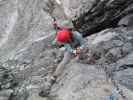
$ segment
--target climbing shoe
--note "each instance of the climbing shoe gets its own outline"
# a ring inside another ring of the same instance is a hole
[[[56,83],[57,76],[56,78],[56,76],[52,76],[51,79],[51,81],[50,82],[52,86],[55,82]]]

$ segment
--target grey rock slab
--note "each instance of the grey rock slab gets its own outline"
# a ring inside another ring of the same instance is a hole
[[[106,79],[104,71],[100,70],[97,70],[95,66],[78,64],[73,64],[70,66],[71,65],[66,66],[68,67],[65,71],[61,77],[62,78],[59,82],[59,83],[54,86],[52,92],[54,92],[57,96],[58,94],[58,98],[62,100],[83,100],[95,100],[96,98],[100,98],[100,95],[103,96],[107,95],[104,91],[104,89],[103,88],[109,88],[109,91],[112,88],[111,84],[106,84]],[[97,91],[101,91],[100,93]],[[103,87],[101,85],[103,84]],[[109,93],[111,92],[107,92]],[[98,92],[99,94],[97,94]],[[88,99],[89,98],[91,99]]]

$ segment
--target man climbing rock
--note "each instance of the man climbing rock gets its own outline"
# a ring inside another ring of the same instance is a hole
[[[85,46],[84,40],[81,34],[81,33],[78,32],[73,30],[73,27],[72,22],[68,21],[64,21],[63,23],[64,24],[59,26],[56,21],[55,21],[53,25],[54,25],[54,28],[55,26],[57,30],[56,34],[55,39],[56,40],[52,41],[52,45],[55,45],[61,47],[62,45],[65,49],[64,52],[64,56],[62,60],[57,67],[51,78],[49,84],[50,82],[49,87],[50,85],[50,89],[54,83],[55,83],[57,78],[63,73],[65,66],[71,59],[71,58],[76,57],[78,60],[78,58],[80,54],[84,48]],[[42,92],[42,95],[46,95],[46,93]]]

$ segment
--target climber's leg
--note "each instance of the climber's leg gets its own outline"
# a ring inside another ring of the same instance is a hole
[[[65,66],[70,60],[72,56],[72,54],[70,52],[66,51],[64,53],[64,58],[63,59],[60,63],[56,69],[56,72],[55,70],[54,76],[58,77],[59,76],[61,75],[65,68]]]

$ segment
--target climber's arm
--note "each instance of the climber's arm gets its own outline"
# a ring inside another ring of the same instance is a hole
[[[75,54],[77,52],[70,46],[71,45],[67,43],[65,44],[64,45],[65,48],[68,52],[73,53]]]
[[[82,38],[82,34],[76,31],[73,32],[75,38],[79,41],[80,45],[80,49],[83,49],[85,46],[85,42],[83,36]]]

